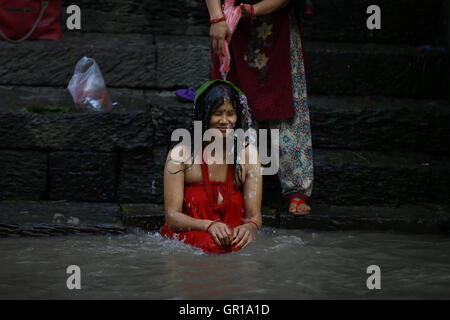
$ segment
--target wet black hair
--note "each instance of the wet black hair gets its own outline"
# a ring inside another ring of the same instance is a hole
[[[218,82],[214,83],[199,96],[196,102],[194,109],[191,125],[189,129],[192,138],[191,141],[191,156],[194,160],[194,143],[193,139],[194,135],[194,121],[202,121],[202,135],[209,127],[211,117],[217,109],[218,109],[224,104],[226,100],[230,101],[236,111],[237,119],[236,123],[233,129],[243,129],[243,117],[242,106],[240,102],[240,98],[238,92],[233,87],[226,83]],[[241,164],[237,163],[237,138],[234,136],[234,153],[233,157],[234,163],[233,163],[235,174],[235,179],[242,188],[242,168]],[[172,142],[171,149],[179,142]],[[184,170],[188,169],[192,165],[187,165]]]
[[[224,104],[225,99],[231,102],[237,114],[237,121],[234,128],[237,129],[242,127],[243,118],[239,95],[229,84],[217,82],[213,84],[199,97],[195,106],[193,117],[192,121],[202,121],[202,129],[204,133],[209,127],[210,121],[212,114]]]

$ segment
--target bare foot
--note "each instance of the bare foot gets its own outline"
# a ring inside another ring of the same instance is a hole
[[[289,207],[289,213],[294,214],[296,213],[297,209],[297,203],[292,201],[291,200]]]
[[[304,215],[309,214],[311,210],[310,206],[306,204],[307,203],[298,198],[294,198],[290,200],[289,212],[292,214],[297,215]]]
[[[296,212],[301,215],[305,215],[310,213],[311,209],[309,205],[305,203],[304,203],[297,205],[297,210]]]

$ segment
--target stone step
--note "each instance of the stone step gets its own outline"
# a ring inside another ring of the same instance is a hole
[[[450,110],[448,100],[429,100],[397,99],[378,96],[365,97],[331,96],[311,96],[309,100],[313,145],[323,149],[339,149],[385,151],[401,151],[434,154],[450,155],[450,132],[449,128],[450,118]]]
[[[53,201],[0,201],[0,237],[37,236],[54,236],[96,234],[122,234],[137,227],[152,232],[160,230],[165,221],[163,204],[150,203],[126,203],[120,204]],[[449,206],[431,205],[410,205],[398,207],[380,206],[341,206],[321,204],[316,204],[311,214],[304,216],[293,216],[287,213],[285,209],[273,206],[266,206],[262,208],[263,227],[267,228],[304,229],[324,231],[363,230],[370,231],[389,231],[417,233],[450,234],[450,210]]]
[[[449,128],[450,118],[450,109],[447,100],[426,100],[402,99],[378,96],[366,97],[332,96],[324,96],[310,95],[309,100],[313,148],[326,149],[360,150],[417,152],[438,155],[450,155],[450,132]],[[162,138],[158,141],[169,141],[172,131],[178,128],[188,128],[191,122],[192,113],[190,104],[181,104],[172,96],[164,96],[148,93],[148,99],[154,120],[158,125],[157,133]]]
[[[345,95],[370,96],[375,95],[414,98],[448,98],[449,90],[449,59],[447,53],[436,51],[424,52],[410,46],[386,45],[380,45],[371,43],[361,44],[310,42],[305,44],[305,58],[307,69],[307,78],[309,93],[325,95]]]
[[[156,70],[156,55],[153,36],[134,34],[130,35],[94,34],[72,34],[63,37],[60,41],[28,41],[16,45],[0,41],[0,78],[1,84],[14,85],[47,86],[67,86],[73,74],[76,63],[84,56],[93,57],[99,65],[107,86],[135,88],[144,87],[155,87]]]
[[[313,149],[314,169],[314,185],[311,199],[312,203],[322,203],[349,206],[355,205],[359,206],[376,205],[399,205],[425,203],[450,203],[450,170],[448,157],[434,157],[422,154],[373,152],[367,151],[331,150]],[[276,176],[265,176],[264,181],[264,200],[266,204],[274,203],[282,205],[284,201],[279,196],[281,189]]]
[[[158,36],[135,34],[74,33],[65,35],[60,41],[30,41],[15,45],[2,41],[0,45],[0,85],[51,86],[66,87],[72,75],[76,62],[84,56],[93,57],[99,65],[108,87],[136,89],[170,89],[201,84],[210,78],[210,45],[208,37],[170,36]],[[345,95],[358,96],[377,95],[416,98],[448,98],[448,55],[439,51],[421,51],[411,46],[389,45],[312,42],[305,42],[308,87],[311,94],[330,95]]]
[[[446,46],[448,34],[446,12],[448,13],[448,1],[437,0],[427,1],[427,6],[421,0],[398,0],[394,1],[386,0],[367,1],[351,0],[314,0],[313,4],[316,15],[303,21],[304,38],[319,41],[369,42],[418,45],[428,44]],[[369,30],[366,25],[369,16],[366,9],[371,5],[378,5],[381,11],[381,30]]]
[[[42,106],[56,106],[74,108],[74,102],[70,93],[66,87],[50,87],[10,86],[0,86],[0,112],[23,113],[28,114],[27,107],[39,105]],[[119,113],[123,112],[127,113],[146,112],[150,111],[149,105],[146,100],[144,90],[137,89],[117,88],[108,88],[108,92],[113,103],[118,103],[113,106],[113,113]],[[175,93],[170,92],[171,96]]]
[[[262,208],[263,227],[269,227],[291,229],[304,229],[326,231],[359,230],[376,231],[395,231],[416,233],[450,234],[450,207],[435,205],[407,205],[399,207],[377,206],[342,206],[318,204],[313,207],[311,214],[303,216],[295,216],[288,214],[286,209],[274,206],[266,206]],[[143,203],[128,203],[120,205],[124,224],[130,227],[138,227],[150,231],[160,230],[165,221],[163,205]]]
[[[0,200],[62,200],[104,202],[148,202],[163,203],[163,172],[167,151],[167,146],[155,146],[151,148],[144,148],[121,152],[116,150],[107,152],[11,150],[0,150]],[[332,150],[314,149],[314,174],[315,178],[312,201],[329,204],[344,205],[396,205],[426,203],[450,204],[450,174],[449,157],[437,157],[421,154],[399,153],[387,153],[364,151]],[[283,204],[284,200],[280,197],[280,188],[276,176],[264,176],[264,204]]]
[[[109,151],[115,148],[128,149],[138,145],[151,147],[152,143],[166,145],[170,142],[171,133],[178,128],[189,128],[192,114],[192,103],[183,103],[178,101],[173,91],[138,90],[119,88],[110,88],[109,93],[113,101],[119,102],[112,114],[87,115],[83,114],[42,116],[29,114],[25,107],[33,105],[46,105],[73,106],[73,101],[67,89],[63,88],[46,87],[0,86],[0,113],[11,112],[0,117],[0,148],[19,149],[25,148],[46,150],[101,151]],[[314,148],[331,149],[415,152],[439,155],[450,155],[450,131],[448,127],[450,120],[450,109],[446,100],[420,100],[379,97],[318,96],[310,95],[309,102]],[[153,127],[153,138],[143,134],[139,118],[151,120]],[[122,117],[135,124],[127,128],[117,126],[117,122]],[[127,142],[119,137],[126,134],[132,139]],[[103,125],[99,128],[96,121],[100,121]],[[71,132],[66,131],[70,125]]]
[[[0,201],[0,237],[9,236],[51,236],[72,235],[95,234],[124,234],[127,230],[121,219],[120,209],[117,204],[105,203],[77,203],[61,201],[50,202],[42,201],[37,202],[31,201]]]
[[[417,45],[434,44],[445,35],[439,35],[444,26],[443,13],[446,0],[428,0],[426,6],[421,0],[379,0],[370,2],[355,0],[314,0],[315,16],[304,21],[304,35],[306,40],[357,42],[355,41],[413,44]],[[80,32],[117,33],[135,33],[209,36],[209,18],[204,1],[178,0],[157,0],[149,1],[127,0],[120,0],[104,1],[77,1],[82,11],[82,24]],[[381,8],[381,30],[369,30],[366,26],[366,21],[369,16],[366,12],[368,6],[374,4]],[[64,9],[61,15],[61,22],[64,32],[74,32],[67,29],[66,24],[67,15],[64,10],[74,2],[70,0],[65,0],[61,3]]]
[[[333,231],[346,230],[389,231],[394,231],[416,233],[423,233],[450,234],[450,207],[430,204],[416,205],[405,205],[393,207],[379,205],[375,206],[343,206],[318,204],[313,207],[314,212],[307,216],[294,216],[283,211],[279,212],[276,220],[272,222],[275,227],[291,229],[309,229]],[[266,219],[268,225],[270,220]]]

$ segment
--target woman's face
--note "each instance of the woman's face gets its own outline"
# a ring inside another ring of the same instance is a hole
[[[224,98],[224,104],[213,112],[210,119],[209,128],[213,129],[214,128],[220,130],[224,138],[227,136],[227,129],[233,129],[237,121],[237,116],[236,111],[230,101]]]

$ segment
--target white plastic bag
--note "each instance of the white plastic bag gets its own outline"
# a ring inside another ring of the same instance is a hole
[[[86,57],[83,57],[76,65],[73,77],[70,81],[67,88],[73,97],[76,109],[84,111],[86,110],[99,111],[112,111],[112,103],[105,84],[104,79],[99,68],[94,59]]]

